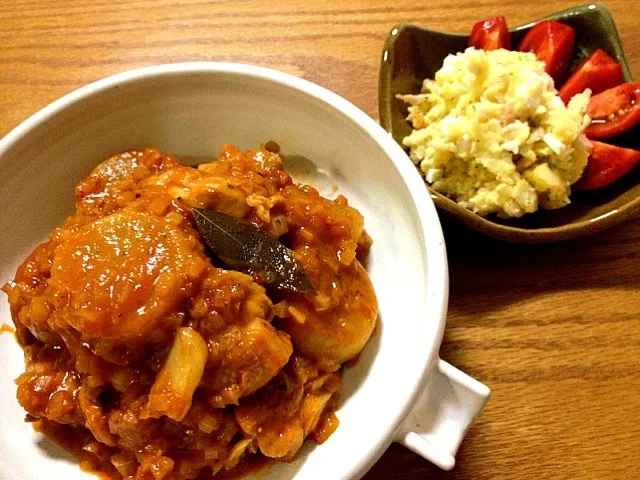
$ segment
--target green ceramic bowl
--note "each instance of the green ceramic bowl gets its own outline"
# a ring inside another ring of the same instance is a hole
[[[606,188],[594,191],[571,193],[571,204],[560,209],[551,211],[541,210],[518,219],[500,219],[494,216],[483,218],[460,206],[453,201],[430,189],[435,205],[474,230],[497,239],[522,243],[543,243],[576,238],[608,228],[634,215],[640,208],[640,167],[638,166],[621,180]],[[411,125],[405,120],[408,113],[405,103],[396,99],[396,94],[419,93],[424,78],[432,78],[448,54],[463,51],[467,46],[468,35],[440,32],[402,23],[393,28],[385,43],[381,64],[379,83],[379,112],[381,125],[401,144],[403,138],[411,132]],[[622,64],[625,81],[632,81],[615,25],[609,12],[601,5],[586,5],[562,11],[511,30],[513,44],[517,46],[528,30],[540,20],[551,19],[572,26],[576,33],[575,56],[571,70],[597,48],[601,48]],[[613,139],[611,143],[640,148],[640,130],[636,130],[635,134],[619,139]]]

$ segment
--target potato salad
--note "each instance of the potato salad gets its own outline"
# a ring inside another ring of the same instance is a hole
[[[424,80],[421,94],[400,96],[409,106],[409,120],[413,127],[413,132],[402,140],[410,150],[410,156],[422,172],[426,181],[432,188],[478,214],[484,216],[494,213],[501,217],[518,217],[542,209],[557,209],[570,203],[571,185],[581,177],[591,150],[591,144],[583,134],[590,121],[586,111],[590,96],[589,90],[574,96],[566,106],[558,95],[553,80],[545,71],[545,64],[533,54],[502,49],[487,51],[470,47],[464,52],[448,56],[433,80]]]

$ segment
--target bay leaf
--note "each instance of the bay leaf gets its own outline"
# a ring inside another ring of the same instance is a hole
[[[236,218],[216,211],[194,208],[193,213],[197,228],[211,251],[217,257],[229,268],[243,272],[252,276],[261,283],[277,289],[301,293],[315,294],[315,290],[301,265],[295,258],[292,251],[280,242],[255,226],[242,222]]]

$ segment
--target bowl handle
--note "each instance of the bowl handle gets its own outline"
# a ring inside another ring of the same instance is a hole
[[[445,470],[451,470],[455,465],[455,455],[463,438],[476,417],[480,414],[490,395],[490,389],[485,385],[472,378],[443,360],[439,358],[432,370],[429,379],[421,395],[399,430],[396,440],[419,455]]]

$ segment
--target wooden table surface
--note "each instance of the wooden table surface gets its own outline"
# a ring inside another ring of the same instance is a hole
[[[451,269],[451,293],[448,324],[441,352],[442,357],[490,386],[494,393],[482,416],[471,429],[458,454],[458,466],[451,472],[443,472],[399,445],[392,445],[365,479],[640,479],[640,334],[640,216],[622,226],[582,241],[548,246],[510,246],[482,239],[452,225],[444,224]],[[123,70],[153,64],[196,60],[245,62],[271,67],[303,77],[336,91],[377,119],[377,72],[384,37],[395,23],[412,22],[439,29],[466,32],[476,19],[503,14],[513,26],[575,4],[559,0],[494,0],[366,1],[362,0],[302,2],[135,0],[70,1],[66,0],[0,0],[0,136],[54,99],[86,83]],[[640,78],[640,2],[636,0],[601,0],[614,15],[634,77]]]

